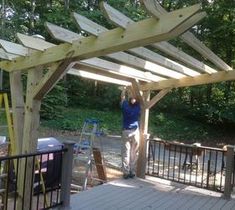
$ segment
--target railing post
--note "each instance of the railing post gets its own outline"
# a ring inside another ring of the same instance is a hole
[[[74,144],[76,143],[69,141],[65,142],[64,141],[64,146],[66,150],[67,148],[67,152],[64,153],[62,161],[62,166],[61,185],[61,190],[60,199],[62,202],[62,209],[70,209],[70,193],[72,176],[72,172],[73,156],[73,152]]]
[[[230,145],[227,146],[226,159],[226,163],[225,180],[224,193],[224,197],[225,199],[229,199],[231,198],[232,184],[231,185],[232,179],[232,174],[234,171],[234,146]]]

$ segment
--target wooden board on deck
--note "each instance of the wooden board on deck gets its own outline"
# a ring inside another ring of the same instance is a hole
[[[93,154],[96,167],[98,175],[98,177],[100,180],[107,181],[107,176],[105,168],[102,157],[101,151],[97,148],[93,148]]]

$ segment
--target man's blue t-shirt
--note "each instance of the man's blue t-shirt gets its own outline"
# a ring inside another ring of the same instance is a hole
[[[138,104],[132,105],[134,106],[129,105],[128,101],[126,100],[124,100],[121,106],[123,115],[123,129],[135,129],[139,127],[139,123],[140,109],[140,105]]]

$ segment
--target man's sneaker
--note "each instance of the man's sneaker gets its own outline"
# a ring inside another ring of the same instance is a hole
[[[129,178],[134,178],[135,176],[135,174],[131,172],[130,171]]]
[[[123,178],[126,179],[130,178],[129,177],[129,174],[123,174]]]

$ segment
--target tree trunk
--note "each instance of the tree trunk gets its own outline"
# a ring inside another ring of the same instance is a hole
[[[208,84],[210,85],[207,85],[207,92],[205,93],[207,93],[206,97],[207,101],[207,104],[210,104],[212,91],[212,84]]]
[[[69,8],[70,0],[64,0],[64,7],[67,11]]]
[[[30,22],[30,26],[31,32],[33,32],[34,26],[34,21],[35,13],[34,15],[36,6],[36,0],[31,0],[31,9]]]

